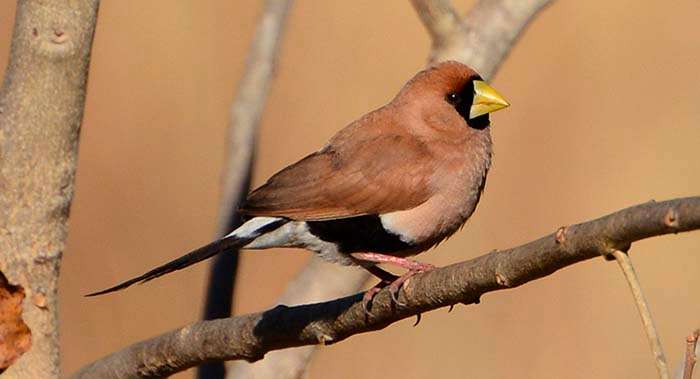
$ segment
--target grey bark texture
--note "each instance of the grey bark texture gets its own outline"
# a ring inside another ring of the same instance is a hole
[[[31,331],[32,347],[5,371],[3,378],[54,378],[59,376],[59,360],[57,306],[57,284],[61,257],[67,234],[67,220],[73,195],[79,131],[83,115],[90,54],[99,2],[95,0],[22,0],[17,3],[16,18],[12,40],[10,59],[0,94],[0,269],[11,285],[22,287],[26,296],[22,303],[22,317]]]
[[[659,202],[650,202],[625,209],[597,219],[579,224],[561,227],[551,234],[515,248],[491,252],[473,259],[417,275],[404,284],[398,299],[406,306],[399,306],[392,301],[388,289],[384,289],[375,296],[369,316],[365,313],[362,302],[362,293],[327,302],[289,307],[281,305],[267,311],[223,319],[199,322],[132,345],[86,366],[72,377],[77,378],[145,378],[164,377],[210,360],[243,359],[249,361],[261,360],[269,351],[291,347],[339,342],[353,335],[382,329],[395,322],[435,309],[456,304],[477,304],[484,293],[517,287],[528,282],[550,275],[558,270],[582,261],[602,256],[612,260],[614,251],[628,251],[633,242],[655,236],[700,229],[700,196]]]
[[[336,298],[358,291],[367,280],[368,274],[363,270],[351,269],[338,265],[332,265],[315,256],[313,256],[302,270],[287,286],[283,294],[278,300],[278,304],[308,304]],[[264,359],[251,363],[243,360],[231,361],[228,366],[227,379],[302,378],[316,349],[317,345],[309,345],[296,348],[272,351]]]

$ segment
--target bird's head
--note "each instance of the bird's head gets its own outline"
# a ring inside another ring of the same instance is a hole
[[[413,103],[421,103],[432,112],[442,115],[446,118],[453,118],[459,115],[470,128],[483,129],[489,126],[489,113],[508,107],[509,103],[494,89],[485,82],[478,73],[468,66],[455,61],[446,61],[434,65],[416,74],[404,87],[396,98]]]

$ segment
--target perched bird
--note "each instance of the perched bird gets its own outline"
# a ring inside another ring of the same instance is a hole
[[[489,113],[507,107],[508,103],[471,68],[458,62],[448,61],[427,68],[410,79],[390,103],[365,115],[338,132],[324,147],[276,173],[265,184],[251,192],[240,210],[248,221],[224,237],[137,277],[87,296],[105,294],[179,270],[233,248],[262,249],[277,247],[299,247],[313,251],[326,260],[346,265],[359,265],[381,279],[379,284],[366,292],[364,300],[366,309],[374,294],[389,284],[394,301],[403,282],[414,274],[431,269],[430,265],[407,259],[432,247],[458,230],[474,212],[484,187],[492,156]],[[380,263],[393,264],[409,270],[398,278],[378,267]]]

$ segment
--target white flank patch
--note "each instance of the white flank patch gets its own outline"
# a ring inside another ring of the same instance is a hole
[[[274,217],[255,217],[242,225],[229,234],[223,238],[233,237],[242,238],[242,239],[259,237],[260,233],[258,231],[262,228],[272,223],[276,222],[280,220],[280,218]]]
[[[415,241],[413,238],[409,237],[410,233],[406,228],[402,228],[397,221],[397,217],[400,217],[403,213],[411,211],[409,210],[403,211],[392,212],[380,215],[380,219],[382,226],[386,231],[398,236],[400,240],[408,244],[415,243]]]
[[[267,233],[263,234],[243,247],[247,249],[264,249],[276,247],[292,247],[303,248],[315,252],[322,258],[328,261],[342,264],[343,265],[352,265],[356,264],[349,256],[338,251],[338,246],[333,243],[321,240],[310,232],[306,223],[302,221],[293,221],[287,223],[276,229]]]

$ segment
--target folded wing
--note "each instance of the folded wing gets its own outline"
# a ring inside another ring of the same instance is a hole
[[[425,144],[410,135],[395,133],[371,134],[365,138],[335,139],[322,150],[306,157],[276,174],[263,185],[251,193],[241,210],[245,214],[260,216],[276,216],[299,220],[318,220],[342,218],[371,214],[380,214],[414,208],[427,200],[431,194],[429,183],[432,172],[433,157]]]

